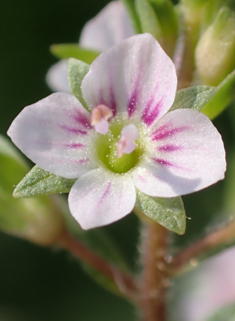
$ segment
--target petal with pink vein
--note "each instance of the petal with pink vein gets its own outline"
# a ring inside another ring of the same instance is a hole
[[[133,117],[136,115],[149,127],[153,126],[170,108],[174,100],[177,82],[175,68],[172,61],[165,53],[155,39],[149,34],[142,34],[127,39],[103,53],[92,63],[89,71],[82,81],[82,90],[83,96],[88,106],[91,110],[99,104],[104,104],[110,108],[115,116],[116,113],[125,113],[125,117]],[[90,88],[93,89],[91,94]]]
[[[96,134],[90,125],[90,113],[86,111],[76,98],[71,95],[63,93],[57,93],[49,96],[32,105],[25,107],[12,123],[8,131],[8,134],[16,146],[30,159],[43,169],[57,175],[67,178],[76,178],[80,175],[98,166],[93,152],[92,141]]]
[[[150,141],[146,157],[140,165],[135,171],[133,175],[136,187],[146,194],[153,196],[166,197],[172,197],[186,194],[194,192],[204,188],[224,178],[224,173],[226,169],[225,153],[223,143],[220,135],[207,116],[196,111],[183,109],[174,111],[167,114],[159,121],[149,137]]]
[[[72,214],[77,221],[78,221],[82,228],[86,230],[92,228],[109,224],[122,218],[132,211],[136,198],[135,188],[131,177],[126,175],[113,175],[101,169],[96,169],[81,176],[74,184],[69,194],[69,207]]]

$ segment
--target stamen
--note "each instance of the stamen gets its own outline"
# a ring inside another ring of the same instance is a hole
[[[94,126],[95,126],[96,131],[102,134],[105,134],[108,130],[109,126],[109,122],[108,121],[113,115],[113,114],[110,108],[103,104],[99,104],[92,110],[91,117],[91,125]]]
[[[123,153],[128,154],[132,153],[135,149],[136,148],[135,141],[139,136],[139,132],[135,125],[131,124],[127,126],[124,126],[121,132],[121,139],[118,141],[117,146],[117,157],[120,158],[123,156]]]

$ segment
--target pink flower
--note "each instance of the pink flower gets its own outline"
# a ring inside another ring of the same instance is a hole
[[[91,64],[90,69],[82,81],[81,88],[84,100],[92,113],[88,112],[74,96],[64,93],[56,93],[24,109],[13,122],[8,133],[14,143],[34,162],[46,171],[67,178],[77,178],[70,192],[68,201],[71,213],[84,229],[105,225],[120,219],[132,211],[136,200],[136,188],[148,195],[160,197],[173,197],[194,192],[206,187],[223,178],[226,167],[224,146],[219,133],[207,117],[195,110],[180,109],[167,113],[175,99],[177,80],[174,64],[151,35],[143,34],[126,39],[103,53]]]
[[[114,45],[129,37],[133,36],[135,33],[132,27],[128,14],[125,9],[123,3],[120,1],[112,1],[102,9],[99,14],[85,24],[80,36],[79,45],[85,48],[101,52],[108,49]],[[68,65],[67,60],[61,60],[50,68],[47,74],[46,79],[49,86],[53,91],[61,91],[70,93],[70,91],[67,76],[67,70]]]

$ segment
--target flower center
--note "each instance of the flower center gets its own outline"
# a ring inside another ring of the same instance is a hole
[[[96,143],[96,147],[97,155],[101,162],[112,172],[121,174],[127,172],[136,166],[140,158],[143,153],[143,149],[139,138],[139,132],[134,124],[130,124],[126,126],[118,121],[115,121],[110,124],[109,132],[105,135],[98,135]]]
[[[113,115],[113,114],[110,108],[103,104],[99,104],[92,110],[91,117],[91,125],[95,127],[95,129],[98,133],[105,134],[108,130],[109,126],[109,122],[108,121]]]

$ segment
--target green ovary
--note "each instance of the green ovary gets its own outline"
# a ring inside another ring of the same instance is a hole
[[[117,143],[120,137],[115,130],[110,133],[105,135],[99,135],[95,145],[96,147],[97,155],[99,159],[104,165],[106,168],[115,173],[125,173],[134,168],[139,161],[142,154],[143,154],[143,150],[140,146],[139,138],[136,142],[136,149],[130,154],[125,154],[120,158],[117,157]]]

